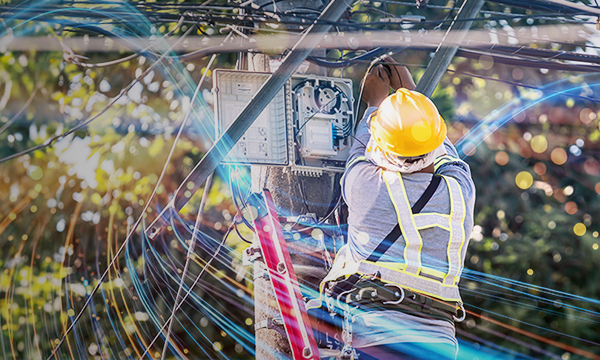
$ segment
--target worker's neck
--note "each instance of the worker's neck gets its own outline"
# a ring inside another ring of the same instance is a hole
[[[434,173],[434,165],[433,163],[428,166],[416,172],[425,173]]]

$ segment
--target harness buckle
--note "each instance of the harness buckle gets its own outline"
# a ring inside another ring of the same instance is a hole
[[[398,297],[399,297],[399,299],[395,301],[384,301],[383,304],[388,305],[395,305],[399,304],[403,301],[405,297],[405,293],[403,288],[398,285],[394,284],[386,284],[383,286],[388,287],[392,287],[392,286],[397,288],[401,291],[399,292],[395,292],[394,295]]]
[[[340,359],[357,359],[358,357],[356,350],[351,346],[349,345],[345,345],[341,352],[340,357]]]
[[[460,312],[462,312],[462,315],[459,317],[457,317],[453,315],[453,318],[455,322],[459,323],[465,320],[466,316],[466,312],[464,308],[464,306],[461,302],[459,309]]]

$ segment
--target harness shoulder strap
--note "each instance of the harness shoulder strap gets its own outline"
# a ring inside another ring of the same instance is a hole
[[[366,260],[372,262],[378,261],[384,254],[399,238],[402,234],[399,222],[392,230],[376,248]],[[429,201],[436,191],[441,181],[441,176],[434,175],[427,188],[411,209],[412,213],[415,214],[419,213]]]

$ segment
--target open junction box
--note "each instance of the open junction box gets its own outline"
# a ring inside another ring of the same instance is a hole
[[[342,172],[351,147],[355,119],[354,112],[354,101],[352,93],[352,81],[348,79],[305,75],[293,75],[267,106],[248,130],[236,144],[225,159],[223,163],[236,164],[252,164],[288,167],[292,172],[317,176],[324,172]],[[237,117],[271,74],[244,71],[216,69],[214,73],[215,116],[217,136],[220,136]]]

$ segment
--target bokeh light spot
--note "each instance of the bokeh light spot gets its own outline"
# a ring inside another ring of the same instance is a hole
[[[564,204],[566,205],[564,206],[565,210],[569,215],[573,215],[577,212],[578,208],[576,203],[572,201],[570,201]]]
[[[416,141],[420,142],[424,142],[430,139],[432,135],[432,133],[431,129],[428,125],[428,124],[423,121],[419,121],[419,122],[413,125],[411,129],[411,134]]]
[[[320,229],[317,228],[312,230],[311,235],[315,240],[321,241],[324,239],[323,235],[323,231]]]
[[[41,179],[43,176],[43,170],[39,167],[35,165],[31,165],[28,169],[28,172],[32,179],[37,181]]]
[[[516,185],[520,188],[524,190],[525,190],[531,187],[533,183],[533,178],[532,176],[529,172],[525,171],[521,171],[523,172],[518,173],[515,179]]]
[[[534,170],[536,173],[536,174],[540,175],[540,176],[545,174],[547,169],[545,164],[540,162],[534,165]]]
[[[537,153],[542,153],[546,151],[548,147],[548,143],[546,137],[543,135],[537,135],[532,138],[530,144],[533,151]]]
[[[597,118],[597,114],[590,109],[589,108],[585,108],[580,111],[579,116],[581,122],[587,125]]]
[[[600,174],[600,163],[595,159],[591,157],[587,158],[584,164],[584,169],[587,174],[594,176],[596,176]]]
[[[569,185],[568,184],[563,190],[564,195],[569,196],[573,194],[574,190],[573,186]]]
[[[558,165],[563,165],[567,160],[568,156],[565,150],[561,148],[555,148],[551,153],[551,161]]]
[[[492,68],[494,65],[494,58],[488,55],[482,55],[479,59],[479,63],[480,67],[484,70],[488,70]]]
[[[470,156],[474,155],[476,152],[476,147],[473,143],[469,142],[466,142],[462,147],[462,151],[465,155]]]
[[[515,80],[519,80],[523,79],[524,75],[524,71],[520,68],[516,68],[512,70],[512,75]]]
[[[501,166],[508,164],[509,160],[509,156],[506,152],[502,151],[500,151],[496,153],[495,158],[496,163]]]
[[[585,225],[582,223],[576,223],[573,228],[573,232],[578,236],[582,236],[586,233],[587,229]]]

